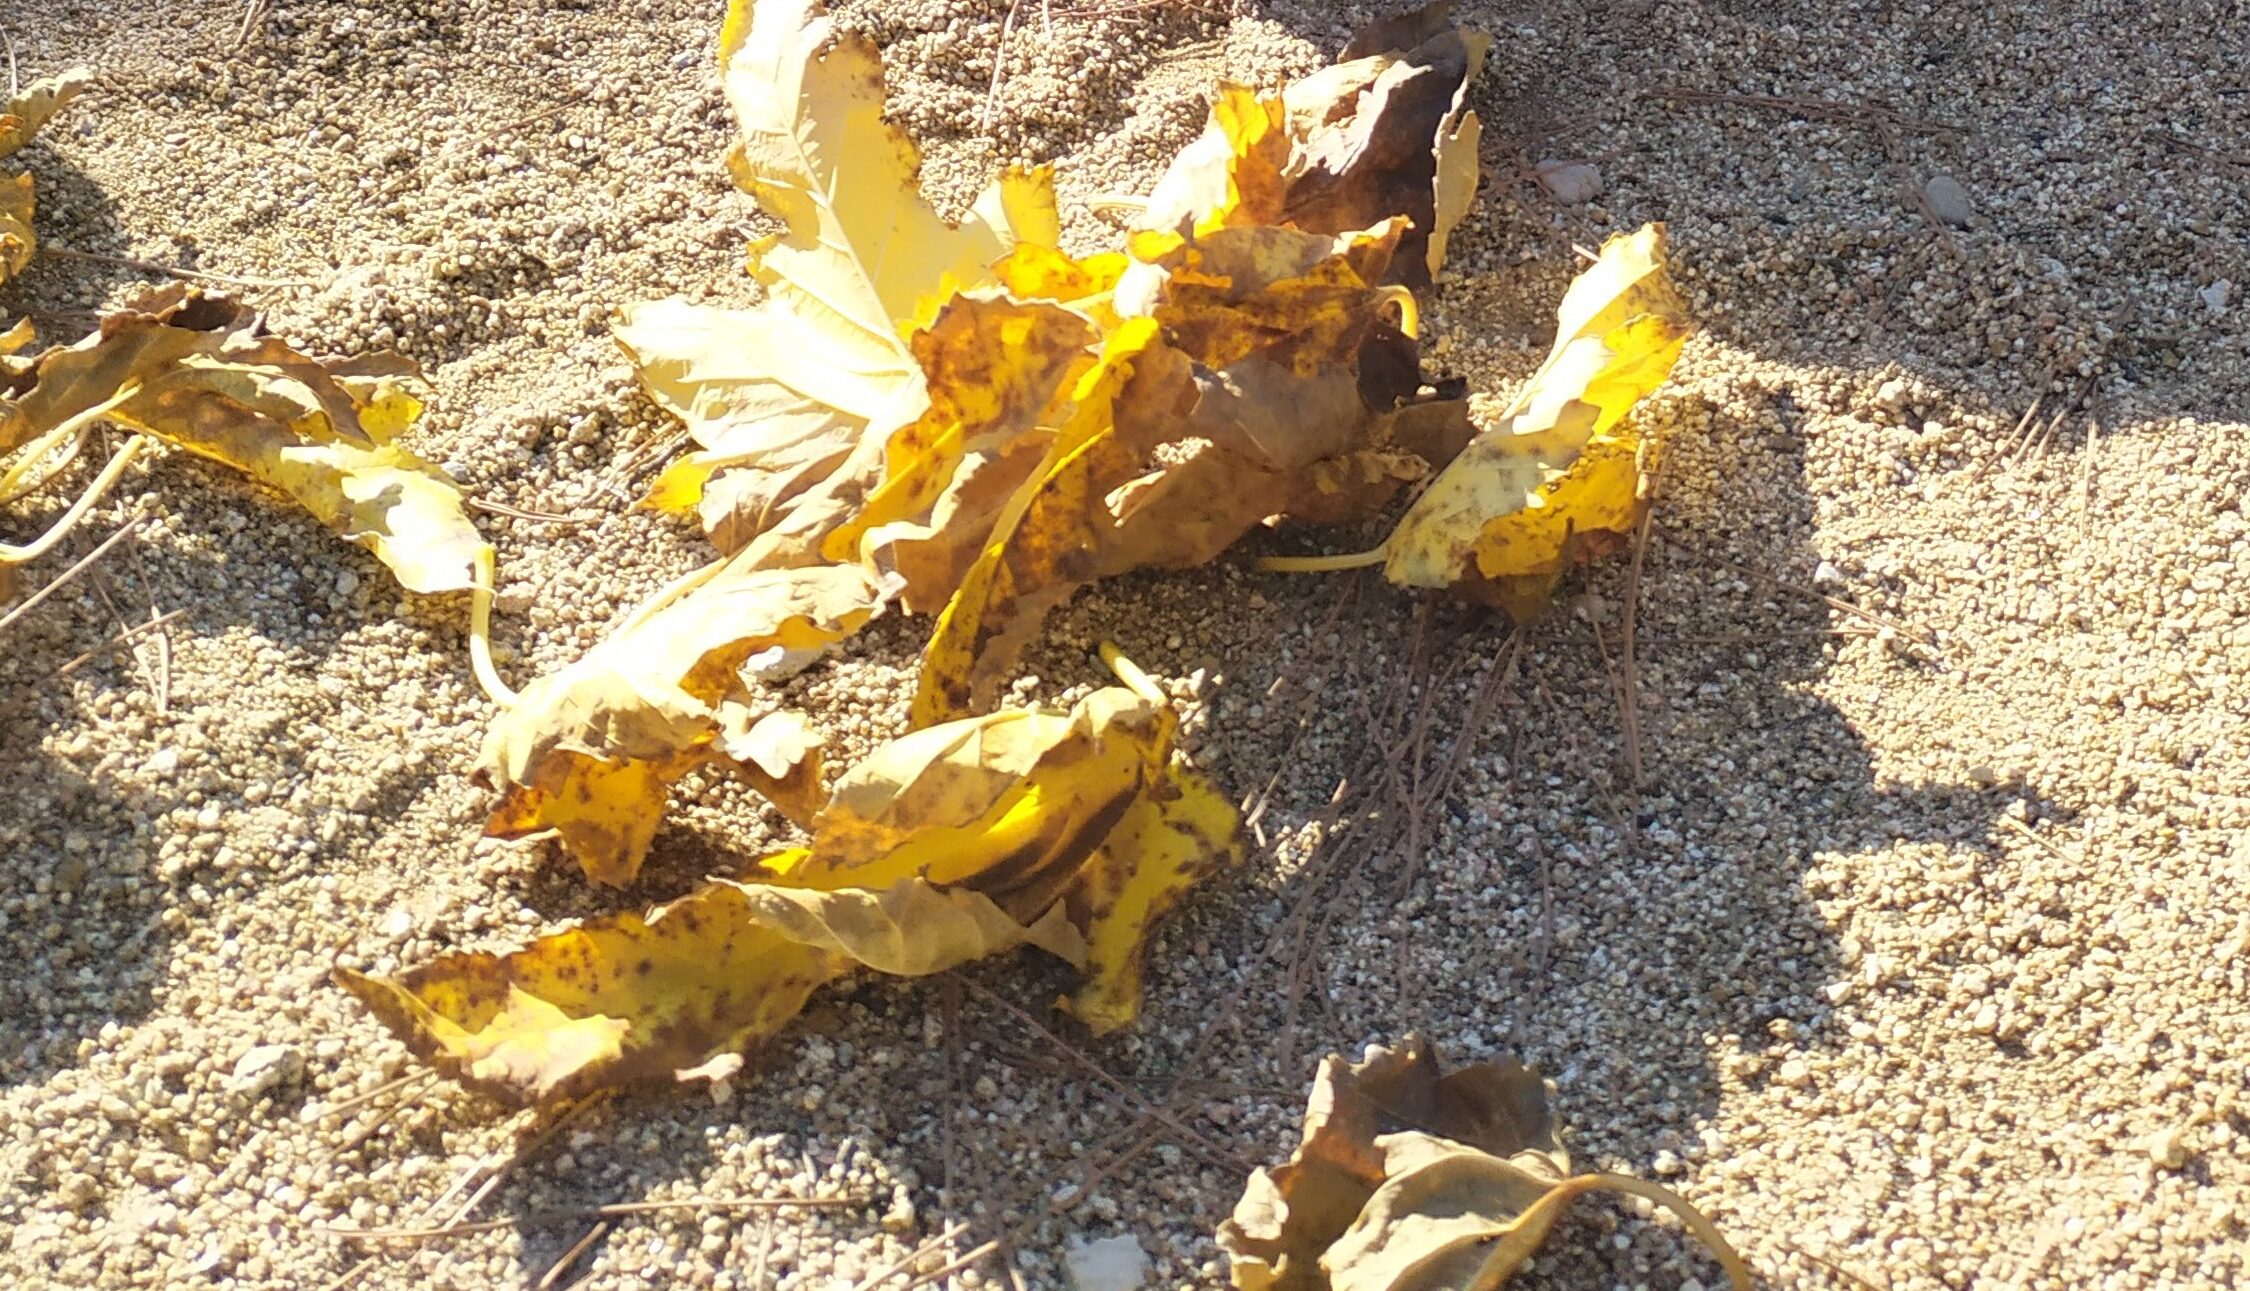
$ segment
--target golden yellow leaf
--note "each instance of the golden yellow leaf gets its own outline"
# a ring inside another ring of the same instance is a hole
[[[1285,127],[1286,110],[1280,96],[1261,96],[1247,86],[1224,82],[1214,97],[1206,130],[1178,153],[1151,193],[1139,225],[1145,229],[1196,236],[1231,227],[1278,224],[1283,219],[1291,139]]]
[[[1098,690],[1067,711],[1013,710],[926,727],[889,743],[837,781],[827,807],[811,822],[811,853],[775,881],[797,887],[884,886],[909,876],[982,891],[1018,917],[1029,919],[1053,903],[1134,802],[1169,766],[1175,717],[1154,693],[1119,685]]]
[[[0,286],[17,275],[28,265],[36,249],[36,238],[32,227],[35,182],[30,174],[0,178]]]
[[[812,0],[735,0],[721,42],[721,75],[742,136],[729,161],[737,180],[785,229],[751,247],[750,269],[768,289],[768,299],[753,310],[721,310],[668,301],[629,310],[618,334],[656,401],[683,417],[700,448],[661,474],[646,501],[669,511],[696,510],[722,551],[737,551],[799,507],[813,511],[812,541],[850,514],[860,495],[880,478],[880,440],[924,411],[923,376],[903,338],[935,302],[989,279],[990,266],[1020,243],[1054,246],[1060,231],[1048,173],[1011,171],[993,184],[958,227],[941,219],[919,195],[919,152],[886,117],[880,56],[865,35],[840,32]]]
[[[1558,334],[1549,356],[1494,426],[1478,435],[1410,508],[1383,547],[1356,557],[1269,559],[1268,568],[1318,570],[1382,562],[1391,582],[1416,587],[1459,586],[1496,599],[1520,617],[1534,611],[1563,569],[1605,549],[1633,528],[1646,505],[1645,482],[1657,445],[1644,441],[1626,418],[1634,406],[1663,383],[1693,327],[1664,270],[1663,227],[1654,224],[1607,240],[1597,261],[1571,284],[1559,312]]]
[[[578,661],[532,682],[492,723],[479,756],[478,780],[500,794],[486,825],[488,836],[517,839],[554,831],[564,850],[594,882],[620,886],[634,879],[664,813],[669,786],[692,768],[722,755],[789,814],[802,818],[809,792],[817,794],[818,767],[802,765],[817,743],[776,726],[760,730],[743,715],[724,721],[719,702],[738,684],[737,671],[761,653],[814,652],[855,631],[871,617],[880,599],[877,585],[857,567],[826,566],[762,570],[726,566],[675,600],[651,607]]]
[[[92,75],[89,69],[78,66],[54,77],[37,80],[19,92],[0,109],[0,160],[17,151],[65,105],[92,84]]]
[[[1073,944],[1052,920],[1035,930],[1016,922],[979,894],[908,879],[883,890],[799,891],[717,880],[643,918],[629,913],[593,920],[505,955],[454,954],[388,979],[337,969],[337,980],[426,1061],[456,1080],[512,1103],[571,1097],[605,1086],[691,1075],[714,1058],[741,1053],[771,1037],[798,1013],[813,990],[860,964],[897,974],[928,974],[1031,941],[1048,941],[1069,952]]]
[[[781,521],[790,510],[846,465],[855,445],[915,416],[923,404],[922,377],[904,348],[880,364],[772,307],[735,311],[668,300],[627,307],[615,334],[654,402],[683,420],[701,450],[681,457],[656,478],[642,504],[672,513],[697,514],[721,551],[736,551]],[[835,508],[827,518],[836,523],[849,510]]]
[[[104,319],[99,333],[36,357],[0,396],[0,451],[14,448],[91,410],[109,404],[108,418],[239,470],[288,495],[343,536],[373,551],[410,591],[427,593],[490,588],[492,552],[467,517],[459,489],[438,467],[387,441],[419,415],[413,367],[395,356],[361,360],[315,360],[260,332],[256,315],[234,301],[186,287],[158,289]]]
[[[1219,1228],[1219,1245],[1230,1255],[1233,1285],[1245,1291],[1489,1291],[1502,1285],[1539,1248],[1568,1204],[1589,1191],[1609,1191],[1638,1196],[1673,1211],[1717,1258],[1738,1291],[1754,1285],[1747,1266],[1705,1217],[1671,1191],[1631,1176],[1569,1173],[1569,1159],[1557,1141],[1544,1080],[1514,1062],[1477,1064],[1448,1072],[1419,1036],[1410,1036],[1397,1052],[1374,1046],[1357,1065],[1332,1056],[1323,1061],[1305,1113],[1302,1141],[1287,1164],[1254,1172],[1231,1218]]]
[[[1049,608],[1103,572],[1100,553],[1110,521],[1103,499],[1138,472],[1148,450],[1177,430],[1195,399],[1191,364],[1163,341],[1155,320],[1135,318],[1110,337],[1099,362],[1082,377],[1072,395],[1074,413],[1058,433],[1032,481],[1020,488],[991,530],[985,548],[940,616],[929,643],[910,719],[920,727],[982,708],[1006,667],[1030,640]]]

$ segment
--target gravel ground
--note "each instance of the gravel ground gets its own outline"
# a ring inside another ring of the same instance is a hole
[[[845,1286],[937,1238],[921,1268],[1002,1237],[1026,1286],[1058,1286],[1075,1243],[1130,1234],[1162,1286],[1223,1281],[1211,1233],[1251,1164],[1286,1152],[1316,1056],[1423,1027],[1461,1059],[1514,1049],[1552,1071],[1579,1160],[1662,1178],[1708,1209],[1775,1286],[2187,1288],[2250,1279],[2250,756],[2240,742],[2250,655],[2250,111],[2237,3],[1616,2],[1461,6],[1500,37],[1480,90],[1490,187],[1429,310],[1437,363],[1500,395],[1537,365],[1575,244],[1661,218],[1705,329],[1649,414],[1673,433],[1658,531],[1635,588],[1621,564],[1591,571],[1512,652],[1493,619],[1354,578],[1262,576],[1246,560],[1101,588],[1059,615],[1022,694],[1062,698],[1097,679],[1083,647],[1110,634],[1191,702],[1190,745],[1227,784],[1265,799],[1255,860],[1196,900],[1159,949],[1143,1026],[1095,1045],[1043,1007],[1065,983],[1027,958],[932,982],[839,988],[718,1094],[632,1095],[589,1110],[494,1177],[530,1123],[449,1088],[417,1084],[353,1103],[410,1069],[404,1053],[324,980],[332,958],[373,970],[520,938],[601,905],[535,846],[480,845],[468,766],[489,708],[468,676],[461,603],[402,599],[375,561],[219,470],[169,456],[128,478],[76,549],[136,515],[161,523],[9,630],[0,675],[0,1280],[14,1286],[495,1287],[534,1284],[597,1228],[569,1277],[598,1286]],[[50,244],[309,285],[253,289],[278,330],[324,352],[394,345],[426,363],[441,392],[417,442],[486,501],[571,516],[571,524],[482,515],[501,552],[503,666],[518,680],[576,656],[651,585],[700,559],[694,534],[623,506],[622,468],[667,433],[605,335],[611,306],[660,294],[735,297],[748,210],[720,168],[729,127],[711,66],[718,5],[682,0],[271,0],[245,30],[241,5],[0,0],[24,76],[91,62],[101,82],[27,152]],[[1194,130],[1213,77],[1270,81],[1328,58],[1364,8],[1275,0],[1234,19],[1182,4],[1019,22],[988,123],[1000,0],[860,0],[845,11],[887,46],[898,114],[930,147],[934,186],[957,201],[1008,155],[1057,160],[1066,199],[1141,186]],[[1671,1288],[1715,1276],[1665,1223],[1597,1205],[1563,1228],[1535,1283]],[[889,622],[796,684],[829,728],[875,734],[897,722],[921,624]],[[781,826],[723,786],[676,816],[634,898],[657,900]],[[112,262],[46,256],[0,302],[64,339],[140,284]],[[321,1231],[449,1217],[490,1176],[489,1230],[370,1248]],[[825,1210],[678,1209],[592,1220],[599,1203],[783,1196],[850,1199]],[[1396,811],[1467,731],[1458,777],[1419,812]],[[151,611],[178,615],[128,651],[103,644]],[[1329,811],[1339,779],[1373,762],[1381,772]]]

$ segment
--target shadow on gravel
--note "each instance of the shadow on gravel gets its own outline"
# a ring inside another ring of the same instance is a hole
[[[145,275],[129,267],[91,256],[130,256],[130,244],[121,229],[115,205],[106,192],[75,166],[59,157],[37,136],[29,146],[0,165],[0,172],[30,171],[35,182],[33,229],[40,245],[22,274],[0,286],[0,326],[28,316],[38,331],[37,348],[72,341],[94,329],[103,299],[122,284],[147,280]],[[50,129],[69,129],[71,113],[83,109],[76,103]],[[86,252],[87,256],[68,255],[66,251]]]

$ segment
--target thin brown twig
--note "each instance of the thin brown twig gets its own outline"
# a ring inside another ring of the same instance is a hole
[[[967,1221],[956,1221],[936,1236],[927,1240],[892,1263],[867,1276],[853,1287],[851,1291],[871,1291],[889,1279],[907,1270],[918,1260],[951,1242],[971,1226]],[[757,1279],[753,1279],[753,1286],[757,1285]]]
[[[1662,87],[1646,92],[1650,98],[1684,104],[1728,106],[1788,114],[1862,128],[1872,133],[1895,172],[1904,200],[1922,216],[1956,260],[1964,257],[1951,231],[1931,205],[1925,188],[1914,178],[1898,132],[1964,134],[1963,128],[1956,124],[1911,116],[1885,105],[1791,96],[1752,95],[1696,90],[1683,87]]]
[[[1006,63],[1008,43],[1021,7],[1022,0],[1012,0],[1003,20],[994,51],[993,67],[980,128],[987,134],[992,133],[998,118],[998,101]]]
[[[465,502],[470,508],[528,521],[574,526],[579,526],[595,523],[596,517],[574,517],[519,508],[492,500],[478,497],[466,497]]]
[[[1205,1136],[1181,1122],[1154,1100],[1113,1075],[1076,1046],[1056,1034],[1019,1006],[973,980],[964,979],[965,987],[983,1000],[1007,1013],[1086,1073],[1110,1089],[1130,1100],[1143,1111],[1183,1140],[1181,1146],[1195,1148],[1215,1165],[1235,1169],[1246,1176],[1255,1167],[1214,1144]]]
[[[129,520],[101,543],[6,614],[0,616],[0,631],[3,631],[96,563],[119,543],[137,531],[139,516]]]
[[[422,1069],[413,1071],[322,1109],[318,1119],[329,1119],[366,1104],[392,1092],[435,1080],[438,1073],[433,1069]]]
[[[1936,641],[1927,634],[1905,624],[1849,602],[1779,578],[1770,574],[1731,561],[1685,543],[1669,529],[1659,528],[1655,531],[1665,542],[1679,547],[1698,558],[1777,588],[1813,598],[1837,610],[1863,619],[1881,628],[1887,628],[1898,636],[1934,651],[1939,650]]]
[[[126,550],[143,595],[147,597],[149,618],[147,626],[156,631],[155,646],[157,683],[154,701],[159,717],[168,714],[173,682],[173,644],[169,623],[170,616],[160,613],[154,589],[155,583],[149,573],[141,545],[135,544]],[[133,651],[138,655],[137,645]]]
[[[1637,795],[1641,786],[1644,772],[1639,715],[1637,638],[1638,615],[1643,567],[1650,539],[1655,509],[1650,505],[1645,510],[1637,527],[1631,561],[1625,578],[1620,647],[1620,727],[1625,748],[1628,789]]]
[[[187,280],[258,289],[273,289],[299,287],[316,289],[322,285],[316,281],[301,279],[256,279],[183,268],[141,258],[89,252],[56,246],[41,247],[42,255],[109,264]]]
[[[153,666],[144,658],[136,645],[131,651],[135,664],[161,716],[168,709],[168,678],[161,680]],[[105,572],[98,569],[89,574],[88,585],[122,630],[131,626],[110,591],[109,580]]]
[[[549,1267],[535,1285],[536,1291],[551,1291],[580,1259],[613,1228],[614,1220],[604,1219],[595,1223]]]
[[[317,1225],[311,1231],[344,1240],[390,1243],[412,1243],[501,1230],[507,1227],[623,1216],[672,1210],[706,1210],[720,1212],[739,1210],[851,1208],[869,1205],[866,1197],[812,1198],[694,1198],[671,1201],[623,1202],[591,1207],[531,1210],[509,1218],[455,1222],[441,1225],[364,1229]]]
[[[59,677],[66,676],[103,653],[127,644],[142,634],[166,625],[188,613],[184,607],[164,614],[160,617],[129,626],[102,644],[80,654],[56,669],[50,676]]]

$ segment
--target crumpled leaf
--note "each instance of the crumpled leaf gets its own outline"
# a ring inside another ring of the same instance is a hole
[[[1028,942],[1075,954],[1075,934],[1057,920],[1027,928],[978,892],[908,879],[881,890],[810,891],[717,880],[643,918],[629,913],[593,920],[508,954],[454,954],[388,979],[338,968],[336,979],[420,1056],[446,1075],[510,1103],[574,1097],[604,1086],[689,1075],[716,1057],[744,1052],[780,1031],[817,987],[862,965],[893,974],[927,975]]]
[[[1420,1036],[1410,1036],[1396,1052],[1373,1046],[1357,1065],[1331,1055],[1321,1065],[1306,1111],[1301,1143],[1286,1164],[1255,1171],[1217,1240],[1232,1262],[1232,1284],[1243,1291],[1484,1291],[1501,1286],[1538,1249],[1569,1202],[1589,1191],[1614,1191],[1639,1196],[1673,1211],[1715,1255],[1739,1291],[1753,1286],[1748,1268],[1708,1220],[1674,1192],[1630,1176],[1570,1173],[1539,1074],[1513,1062],[1477,1064],[1448,1072]]]
[[[1369,515],[1467,439],[1465,406],[1453,391],[1454,435],[1439,434],[1420,381],[1411,299],[1402,287],[1378,285],[1405,226],[1396,220],[1337,238],[1272,227],[1224,227],[1203,237],[1145,233],[1135,238],[1134,261],[1156,276],[1119,281],[1121,325],[1072,395],[1072,410],[1035,474],[1004,509],[933,632],[913,713],[917,723],[982,709],[1050,608],[1088,582],[1141,568],[1190,566],[1207,562],[1269,517],[1299,513],[1334,522]]]
[[[82,67],[32,83],[0,109],[0,160],[17,152],[59,110],[91,84],[91,71]],[[28,174],[0,177],[0,286],[20,274],[32,258],[37,245],[32,223],[35,210],[33,177]]]
[[[619,1082],[701,1074],[777,1032],[820,984],[860,966],[898,975],[925,974],[1031,942],[1087,969],[1087,982],[1073,1007],[1099,1027],[1119,1025],[1137,1013],[1140,960],[1155,920],[1238,847],[1233,807],[1173,760],[1174,714],[1139,670],[1111,656],[1125,684],[1095,691],[1067,712],[1014,711],[923,729],[884,746],[837,781],[825,806],[807,823],[812,845],[764,857],[743,881],[717,881],[651,915],[601,918],[507,955],[455,954],[387,980],[339,970],[338,979],[416,1052],[447,1074],[512,1102],[565,1097]]]
[[[1607,240],[1596,263],[1574,279],[1560,308],[1557,338],[1549,356],[1494,426],[1480,433],[1417,499],[1381,548],[1352,556],[1268,559],[1267,568],[1308,571],[1382,563],[1391,582],[1413,587],[1453,587],[1496,602],[1521,619],[1538,613],[1562,571],[1614,547],[1636,527],[1648,503],[1646,484],[1660,445],[1643,437],[1627,417],[1631,409],[1664,382],[1693,326],[1665,271],[1663,225],[1653,224]]]
[[[552,834],[591,881],[619,887],[634,880],[664,813],[670,785],[697,766],[716,761],[741,774],[795,819],[804,819],[818,800],[818,765],[806,762],[816,744],[798,718],[756,718],[721,708],[742,667],[760,653],[817,650],[855,631],[872,616],[881,598],[877,584],[857,567],[837,566],[753,570],[725,564],[677,599],[644,610],[576,663],[532,681],[487,730],[476,779],[499,794],[484,832],[500,839]]]
[[[0,159],[4,159],[19,150],[64,106],[92,84],[92,73],[87,67],[76,67],[53,77],[41,79],[26,87],[0,108]]]
[[[1206,131],[1179,153],[1149,195],[1139,228],[1204,236],[1221,228],[1286,224],[1305,232],[1334,235],[1373,227],[1396,215],[1411,222],[1385,280],[1424,287],[1442,265],[1448,236],[1466,212],[1477,190],[1480,123],[1465,101],[1491,41],[1482,33],[1458,31],[1449,21],[1450,1],[1444,1],[1365,29],[1345,50],[1344,60],[1262,98],[1244,86],[1221,86]]]
[[[978,552],[997,514],[1040,461],[1045,445],[1036,428],[1054,414],[1056,397],[1069,391],[1075,372],[1092,361],[1086,349],[1096,338],[1089,320],[1058,304],[979,294],[954,296],[910,342],[929,387],[929,407],[921,417],[891,435],[885,448],[885,477],[852,520],[828,535],[822,553],[831,560],[852,560],[900,574],[903,601],[911,612],[930,612],[945,604]]]
[[[750,265],[769,298],[753,310],[720,310],[668,301],[629,310],[618,334],[656,401],[682,417],[701,448],[660,475],[647,501],[670,511],[696,510],[722,551],[737,551],[803,501],[814,485],[841,472],[856,480],[879,465],[873,454],[852,455],[854,446],[913,421],[922,411],[922,374],[903,337],[935,302],[989,279],[989,267],[1021,242],[1054,246],[1060,229],[1048,172],[1011,171],[994,182],[958,227],[941,219],[919,195],[919,151],[886,116],[880,55],[866,35],[839,32],[815,0],[733,0],[719,46],[722,77],[743,136],[728,160],[737,182],[785,227],[751,246]],[[847,489],[824,510],[833,524],[848,515],[857,496]]]
[[[1085,984],[1062,1005],[1099,1037],[1128,1024],[1138,1016],[1144,963],[1154,928],[1178,903],[1185,891],[1241,857],[1240,816],[1234,805],[1203,774],[1175,763],[1138,796],[1065,892],[1062,909],[1086,939]]]
[[[373,551],[410,591],[430,593],[490,587],[492,551],[469,521],[457,486],[438,467],[389,442],[420,416],[419,378],[410,362],[391,354],[347,361],[310,359],[262,332],[257,314],[227,297],[176,285],[154,291],[103,318],[98,332],[69,347],[56,347],[0,371],[0,452],[10,451],[107,403],[111,419],[246,473],[289,496],[343,536]]]

